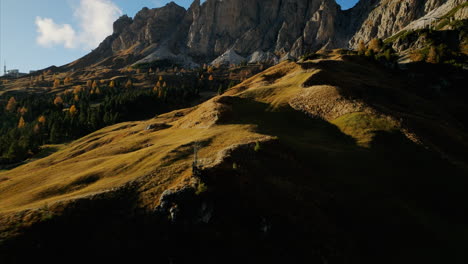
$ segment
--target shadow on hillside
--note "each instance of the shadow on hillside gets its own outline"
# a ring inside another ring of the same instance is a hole
[[[468,184],[465,174],[434,153],[412,142],[399,132],[377,132],[369,149],[359,147],[352,138],[340,132],[338,128],[323,120],[310,118],[303,114],[288,108],[272,111],[267,104],[239,98],[232,105],[234,115],[229,123],[256,124],[258,132],[278,137],[280,144],[286,149],[276,154],[293,156],[287,161],[276,160],[272,157],[259,164],[251,163],[255,158],[245,156],[240,158],[239,164],[245,163],[250,165],[252,175],[264,175],[266,171],[255,168],[274,167],[268,176],[280,178],[283,185],[274,187],[269,193],[287,193],[293,191],[299,193],[308,193],[303,190],[316,190],[315,194],[308,194],[308,199],[322,205],[319,210],[324,210],[329,222],[335,224],[339,230],[346,229],[347,234],[357,241],[358,248],[353,248],[358,259],[362,256],[380,258],[392,255],[398,259],[406,258],[409,260],[424,259],[431,263],[443,261],[448,252],[453,253],[453,259],[457,259],[463,251],[460,245],[468,239],[468,234],[458,232],[466,226],[461,219],[468,220],[465,188]],[[299,206],[288,200],[288,205],[284,208]],[[451,240],[453,243],[440,242]],[[428,249],[434,254],[427,254]]]
[[[55,153],[61,149],[61,147],[56,145],[46,145],[48,146],[43,146],[39,152],[28,159],[24,161],[18,163],[2,165],[0,163],[0,170],[11,170],[18,167],[35,161],[49,156]]]
[[[361,100],[378,111],[391,116],[400,121],[403,127],[418,134],[431,149],[437,149],[456,163],[464,164],[463,166],[468,167],[468,140],[468,108],[464,100],[468,95],[468,90],[464,89],[468,80],[468,71],[448,64],[413,63],[408,65],[406,70],[391,70],[372,60],[357,56],[344,56],[343,61],[329,60],[305,64],[301,67],[321,69],[321,71],[313,75],[304,84],[305,88],[315,85],[332,85],[338,87],[340,92],[345,98]]]
[[[25,234],[0,245],[0,256],[5,263],[13,263],[27,259],[57,261],[73,256],[73,260],[147,261],[149,251],[158,263],[299,263],[306,259],[314,263],[374,263],[376,259],[380,263],[463,263],[467,256],[464,246],[468,236],[465,232],[467,219],[466,178],[433,153],[415,144],[399,133],[377,133],[369,148],[360,148],[354,140],[326,121],[312,118],[290,108],[272,110],[268,104],[231,96],[227,102],[232,109],[231,115],[223,123],[244,124],[255,124],[257,132],[278,137],[278,141],[260,144],[257,150],[254,146],[237,149],[223,165],[203,173],[216,180],[208,183],[206,193],[179,201],[180,219],[175,222],[155,214],[153,210],[138,208],[139,184],[103,195],[81,200],[64,208],[43,207],[40,223],[27,229]],[[171,157],[176,159],[191,154],[191,146],[186,145],[175,151]],[[200,212],[210,211],[213,207],[209,222],[200,221]],[[56,210],[62,213],[57,216],[49,215]]]

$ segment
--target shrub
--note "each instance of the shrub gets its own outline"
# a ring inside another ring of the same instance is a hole
[[[257,141],[255,146],[254,149],[255,152],[259,152],[261,149],[260,143]]]
[[[207,192],[208,191],[208,187],[205,183],[201,182],[197,185],[197,188],[195,193],[196,195],[200,195]]]

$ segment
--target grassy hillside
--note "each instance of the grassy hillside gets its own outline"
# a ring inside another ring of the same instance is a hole
[[[459,264],[466,256],[462,248],[468,237],[465,195],[467,142],[466,132],[448,112],[409,89],[405,74],[390,71],[375,63],[356,56],[344,56],[336,51],[322,54],[320,59],[300,63],[284,62],[250,78],[221,95],[195,107],[165,114],[146,121],[122,123],[102,129],[70,144],[49,156],[8,171],[0,172],[0,211],[5,249],[1,253],[11,256],[10,248],[29,245],[38,239],[45,245],[40,254],[58,248],[57,241],[73,239],[72,245],[82,245],[90,229],[100,233],[85,247],[100,256],[108,256],[105,250],[97,250],[98,245],[117,252],[112,257],[124,256],[135,248],[146,249],[158,245],[163,263],[175,258],[184,264],[184,253],[191,255],[191,260],[220,261],[224,258],[241,259],[248,256],[259,262],[279,262],[307,257],[312,261],[326,261],[330,263],[365,263],[378,259],[378,263],[437,263],[449,259]],[[181,211],[179,221],[170,213],[159,218],[157,208],[164,208],[168,188],[176,193],[168,205]],[[197,170],[193,170],[194,148],[198,149]],[[214,249],[210,254],[200,254],[206,247]],[[180,252],[175,252],[171,245],[177,241]],[[47,232],[48,236],[42,240],[37,237]],[[69,230],[70,224],[78,230]]]

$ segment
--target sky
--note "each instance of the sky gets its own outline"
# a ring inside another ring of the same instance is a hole
[[[3,75],[3,66],[5,61],[8,69],[17,69],[27,73],[31,70],[43,69],[52,65],[60,66],[73,61],[85,55],[98,46],[99,43],[112,33],[112,24],[119,16],[126,14],[132,17],[144,7],[152,8],[163,6],[171,0],[0,0],[0,60],[1,68],[0,75]],[[336,0],[345,9],[351,8],[359,0]],[[174,0],[178,5],[188,8],[194,0]]]

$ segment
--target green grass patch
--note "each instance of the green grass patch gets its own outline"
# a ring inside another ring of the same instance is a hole
[[[369,144],[373,139],[377,131],[393,132],[397,130],[397,126],[395,122],[389,119],[380,117],[365,113],[361,112],[357,112],[342,116],[332,121],[331,123],[335,124],[342,132],[356,139],[357,143],[362,146],[369,146]]]
[[[461,4],[457,6],[450,11],[445,15],[441,18],[449,18],[454,16],[459,10],[463,8],[468,7],[468,3],[465,3]]]
[[[205,183],[201,182],[197,185],[197,188],[195,194],[198,195],[202,195],[202,194],[207,192],[208,191],[208,187]]]
[[[400,32],[384,40],[384,44],[389,44],[394,42],[401,38],[405,39],[407,37],[411,34],[413,33],[413,31],[403,30],[405,31],[400,31]]]

